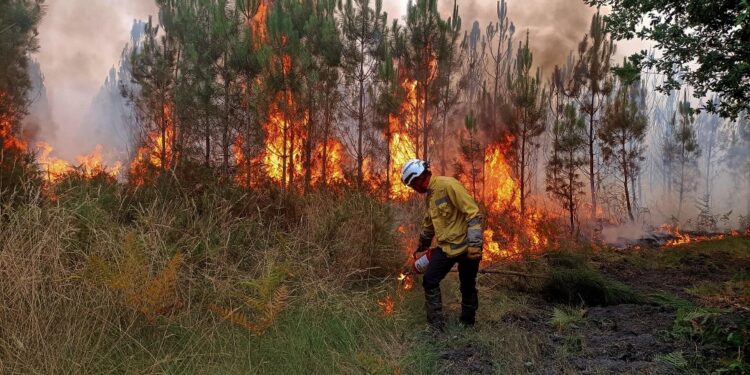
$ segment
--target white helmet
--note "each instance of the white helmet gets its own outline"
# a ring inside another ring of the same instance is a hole
[[[421,175],[429,169],[429,164],[422,160],[416,159],[412,159],[407,161],[403,167],[401,173],[401,178],[402,182],[408,186],[413,180],[415,178]]]

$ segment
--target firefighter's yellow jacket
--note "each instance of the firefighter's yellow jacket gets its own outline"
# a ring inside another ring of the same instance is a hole
[[[437,237],[437,242],[447,256],[451,257],[461,255],[469,246],[481,248],[483,239],[481,225],[482,218],[477,204],[461,183],[452,177],[432,176],[426,197],[427,211],[424,218],[420,239],[430,241],[433,237]]]

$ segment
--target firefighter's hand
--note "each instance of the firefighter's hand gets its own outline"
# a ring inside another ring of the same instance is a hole
[[[413,255],[414,259],[417,259],[419,254],[428,250],[430,248],[428,247],[424,247],[420,245],[414,250]]]
[[[482,259],[482,247],[469,246],[467,250],[467,257],[469,260],[476,261],[481,261]]]

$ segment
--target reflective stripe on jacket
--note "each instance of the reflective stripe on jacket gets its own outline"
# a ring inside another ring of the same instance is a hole
[[[423,223],[421,237],[429,237],[436,236],[438,244],[446,255],[450,257],[461,255],[469,246],[482,247],[481,215],[477,204],[460,182],[451,177],[433,176],[430,181],[426,198],[427,210]]]

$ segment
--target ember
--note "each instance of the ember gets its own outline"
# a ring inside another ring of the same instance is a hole
[[[392,297],[389,293],[387,296],[382,299],[378,301],[378,304],[381,308],[385,314],[389,316],[393,314],[394,310],[394,302]]]

